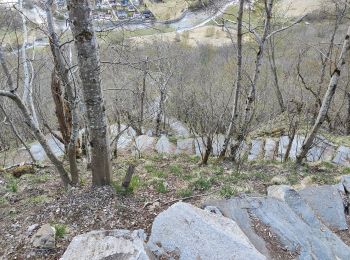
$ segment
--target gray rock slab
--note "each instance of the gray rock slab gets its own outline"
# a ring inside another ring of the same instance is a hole
[[[54,137],[50,135],[48,135],[45,137],[47,141],[49,146],[53,152],[57,157],[63,156],[64,154],[64,146],[59,140]],[[42,161],[47,159],[47,156],[42,146],[37,142],[34,143],[30,145],[30,150],[32,153],[35,159],[39,161]]]
[[[276,155],[277,147],[277,141],[271,138],[267,138],[265,141],[264,152],[264,160],[274,160]]]
[[[128,260],[143,260],[154,259],[151,253],[144,244],[145,236],[143,230],[132,231],[124,230],[110,230],[108,231],[94,231],[74,237],[67,249],[61,258],[61,260],[77,260],[75,259],[85,260],[119,259]]]
[[[290,208],[307,224],[311,227],[314,236],[318,238],[328,245],[331,250],[335,260],[337,258],[342,259],[349,259],[350,255],[350,248],[336,235],[326,226],[320,221],[313,210],[302,198],[297,191],[288,186],[284,185],[280,185],[278,186],[272,186],[268,188],[268,196],[274,197],[283,201],[287,203]]]
[[[264,147],[264,141],[259,139],[256,139],[251,141],[251,148],[248,157],[248,161],[257,160],[262,156]]]
[[[287,136],[281,136],[279,140],[278,149],[278,153],[277,158],[282,161],[283,160],[286,153],[289,142],[289,137]]]
[[[189,138],[185,139],[179,139],[177,140],[177,144],[176,153],[179,154],[183,153],[184,154],[193,155],[194,153],[194,139],[192,138]]]
[[[41,226],[38,231],[34,234],[31,240],[34,247],[44,249],[51,249],[55,248],[55,229],[48,224],[44,224],[46,225]]]
[[[350,167],[350,147],[341,146],[337,149],[335,157],[333,160],[334,163],[340,165],[348,167]]]
[[[342,176],[341,179],[341,183],[346,191],[349,193],[350,193],[350,176],[348,175],[344,176]]]
[[[322,259],[328,260],[339,259],[349,259],[350,255],[349,248],[336,238],[334,234],[328,233],[321,235],[322,229],[312,222],[318,220],[310,209],[303,216],[299,216],[296,212],[299,208],[295,206],[294,210],[284,201],[280,199],[269,197],[257,197],[251,198],[247,197],[245,198],[234,198],[213,204],[213,206],[217,206],[224,215],[230,216],[231,212],[236,212],[240,209],[249,212],[251,216],[256,218],[268,227],[272,233],[276,235],[282,246],[288,250],[299,254],[299,259],[305,260]]]
[[[169,141],[169,140],[166,135],[162,135],[156,144],[155,148],[158,153],[171,154],[175,154],[176,149],[176,145],[175,145]]]
[[[202,138],[198,137],[199,138],[195,138],[194,145],[195,143],[195,153],[197,156],[201,156],[205,154],[206,146],[206,145]]]
[[[324,224],[333,229],[340,230],[347,230],[348,228],[345,217],[343,201],[337,187],[330,185],[324,185],[322,186],[314,186],[305,188],[299,191],[299,194],[320,218]]]
[[[136,137],[134,145],[134,152],[138,153],[151,152],[155,151],[156,138],[148,136],[149,135],[141,135],[137,137]]]
[[[297,160],[296,159],[301,150],[303,143],[305,139],[305,137],[300,135],[295,135],[292,144],[291,149],[289,154],[289,158],[293,160]]]
[[[177,137],[178,136],[185,138],[188,138],[190,136],[190,132],[186,126],[181,122],[174,119],[171,119],[169,124],[171,129]]]
[[[336,146],[325,138],[321,136],[317,136],[319,137],[316,137],[313,143],[312,147],[308,152],[307,156],[307,160],[311,162],[320,161],[331,161],[334,157]]]
[[[219,156],[223,147],[225,139],[225,136],[223,135],[216,135],[213,140],[213,147],[212,154],[215,156]]]
[[[233,220],[238,224],[241,229],[249,239],[256,249],[268,259],[271,258],[265,242],[261,237],[257,235],[252,226],[251,220],[248,213],[243,200],[238,200],[233,199],[228,201],[222,200],[211,201],[204,204],[205,209],[212,208],[216,209],[224,216]]]
[[[198,259],[205,260],[240,259],[252,259],[257,260],[262,259],[266,259],[253,245],[244,233],[234,221],[230,219],[195,207],[186,203],[179,202],[173,205],[168,209],[157,216],[153,223],[151,235],[149,239],[148,245],[153,252],[158,256],[168,257],[165,259],[171,259],[169,255],[177,255],[180,260],[194,260]]]

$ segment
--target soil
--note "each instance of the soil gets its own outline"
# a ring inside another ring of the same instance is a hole
[[[275,234],[273,234],[269,227],[255,217],[251,215],[252,224],[255,231],[258,236],[264,239],[266,243],[266,247],[268,250],[270,254],[271,259],[278,260],[298,259],[297,258],[299,254],[298,252],[292,252],[282,246]]]
[[[135,189],[128,192],[121,191],[118,183],[121,184],[130,162],[130,157],[119,157],[117,161],[113,162],[113,178],[115,182],[112,187],[92,188],[90,179],[91,172],[80,163],[81,181],[79,188],[71,188],[67,191],[63,189],[58,176],[52,166],[44,165],[35,168],[34,175],[32,170],[27,174],[21,172],[21,176],[17,179],[8,173],[0,172],[0,228],[1,232],[0,247],[0,259],[59,259],[74,236],[93,230],[106,229],[144,229],[146,234],[150,234],[153,220],[158,214],[185,197],[187,202],[200,207],[205,201],[220,198],[234,196],[241,192],[264,195],[271,180],[276,175],[288,177],[292,184],[297,184],[306,176],[318,176],[315,182],[322,184],[335,182],[335,176],[343,174],[342,169],[326,166],[311,166],[297,173],[293,173],[293,169],[286,165],[272,163],[252,162],[242,165],[238,171],[233,166],[230,162],[219,163],[214,160],[210,161],[208,166],[202,167],[198,165],[200,158],[188,156],[182,157],[163,157],[155,154],[151,157],[139,159],[131,186]],[[28,234],[28,228],[34,224],[40,226],[48,223],[54,226],[58,224],[67,227],[63,236],[56,239],[56,248],[52,250],[40,250],[33,248],[31,241],[32,234]],[[279,244],[268,228],[255,221],[256,232],[268,240],[268,247],[276,259],[289,259],[296,255],[285,251]]]

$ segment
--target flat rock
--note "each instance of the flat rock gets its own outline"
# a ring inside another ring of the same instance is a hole
[[[340,165],[348,167],[350,167],[350,147],[341,146],[337,149],[335,157],[333,160],[334,163]]]
[[[184,154],[193,155],[194,153],[194,139],[192,138],[189,138],[185,139],[179,139],[177,140],[177,144],[176,153],[179,154],[183,153]]]
[[[34,247],[45,249],[51,249],[55,248],[55,228],[52,227],[48,224],[44,224],[46,225],[41,226],[37,232],[33,235],[32,239],[32,243]]]
[[[325,259],[329,260],[338,259],[349,259],[350,255],[349,248],[338,238],[332,232],[322,234],[323,230],[328,229],[317,220],[317,218],[310,208],[308,212],[301,215],[297,214],[304,211],[296,206],[292,209],[287,203],[280,198],[264,197],[256,197],[252,198],[247,197],[243,198],[232,198],[228,200],[224,200],[208,204],[218,207],[221,212],[226,216],[237,220],[237,212],[239,213],[238,218],[242,220],[242,224],[247,226],[244,231],[252,242],[257,247],[258,241],[262,239],[254,231],[250,222],[246,220],[249,215],[257,219],[265,225],[269,227],[269,231],[274,234],[284,248],[289,251],[299,255],[298,259]]]
[[[216,214],[200,209],[186,203],[179,202],[173,205],[168,209],[157,216],[153,223],[151,235],[149,239],[148,245],[153,252],[159,257],[166,257],[163,259],[172,259],[170,255],[176,259],[185,260],[197,259],[206,260],[237,259],[266,259],[253,245],[244,233],[234,221]]]
[[[265,141],[264,151],[264,160],[274,160],[275,158],[277,145],[277,141],[271,138],[267,138]]]
[[[343,201],[341,196],[338,191],[337,187],[330,185],[325,185],[321,186],[317,186],[307,187],[299,191],[299,194],[314,211],[320,218],[324,224],[333,229],[340,230],[347,230],[348,228],[345,217]]]
[[[258,160],[262,155],[263,154],[264,144],[263,140],[257,139],[251,141],[251,149],[248,156],[248,160],[250,161],[254,160]]]
[[[214,209],[219,212],[224,216],[233,220],[238,224],[241,229],[249,239],[256,249],[268,259],[270,259],[270,255],[265,242],[261,237],[257,235],[253,228],[253,226],[248,212],[246,208],[245,209],[245,204],[241,204],[242,200],[236,199],[229,200],[221,200],[211,201],[204,204],[205,209]]]
[[[314,237],[319,239],[325,245],[331,250],[332,258],[328,259],[349,259],[350,255],[350,248],[338,237],[320,221],[315,213],[311,207],[305,202],[297,191],[285,185],[280,185],[278,186],[272,186],[268,188],[268,196],[274,197],[283,201],[287,203],[288,205],[310,228]]]
[[[144,241],[146,237],[143,230],[130,231],[126,230],[111,230],[107,231],[93,231],[74,237],[67,249],[61,258],[61,260],[73,260],[77,259],[86,260],[114,259],[133,260],[143,260],[154,259],[154,258],[145,245]]]
[[[168,136],[162,135],[158,141],[155,148],[158,153],[171,154],[175,154],[176,148],[176,146],[172,143],[171,143],[167,137]]]

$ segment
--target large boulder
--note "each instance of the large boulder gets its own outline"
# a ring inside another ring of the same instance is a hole
[[[248,158],[249,161],[256,160],[260,159],[263,153],[264,147],[264,141],[259,139],[254,139],[256,140],[252,140],[251,145],[251,149],[249,153]]]
[[[197,156],[201,156],[205,154],[206,148],[206,144],[203,139],[203,138],[198,137],[196,138],[195,139],[195,153]]]
[[[213,139],[213,143],[212,147],[213,145],[212,154],[215,156],[219,156],[222,150],[224,144],[225,138],[225,136],[223,135],[216,135]]]
[[[55,248],[55,228],[52,227],[48,224],[44,224],[46,225],[41,226],[39,230],[33,235],[32,239],[32,243],[34,247],[44,249],[51,249]]]
[[[158,153],[170,154],[174,154],[176,150],[176,146],[172,143],[171,143],[167,137],[168,136],[162,135],[158,141],[155,148]]]
[[[350,248],[326,226],[320,221],[318,217],[310,206],[305,202],[297,191],[285,185],[281,185],[277,186],[272,186],[268,188],[268,195],[279,199],[287,203],[290,208],[307,224],[309,225],[315,237],[316,237],[323,241],[331,249],[335,260],[338,256],[339,259],[349,259],[350,255]]]
[[[321,186],[317,186],[307,187],[299,191],[300,196],[304,199],[309,206],[313,209],[323,222],[325,224],[331,228],[338,230],[347,230],[348,228],[344,211],[344,207],[342,198],[339,192],[337,187],[332,185],[325,185]]]
[[[348,167],[350,167],[350,147],[341,146],[337,149],[335,157],[333,160],[334,163],[340,165]]]
[[[264,151],[265,151],[264,155],[264,159],[270,161],[275,159],[276,150],[277,145],[277,141],[271,138],[267,138],[265,142],[265,144]]]
[[[74,237],[67,249],[61,258],[61,260],[73,260],[77,259],[84,260],[114,259],[133,260],[145,260],[154,259],[151,252],[147,248],[144,242],[146,238],[143,230],[137,230],[132,232],[127,230],[110,230],[108,231],[93,231]]]
[[[293,140],[289,155],[289,158],[293,160],[296,160],[297,157],[300,152],[305,139],[305,137],[300,135],[295,135]]]
[[[51,135],[47,135],[45,138],[47,141],[49,146],[54,154],[58,157],[63,156],[64,154],[64,144],[63,144],[56,138]],[[46,153],[41,145],[37,142],[34,143],[30,145],[30,150],[36,161],[41,161],[48,159]]]
[[[152,228],[152,232],[148,244],[149,248],[161,259],[169,259],[192,260],[199,259],[203,260],[226,259],[252,259],[257,260],[266,258],[256,249],[236,223],[232,220],[198,208],[186,203],[179,202],[170,207],[169,209],[159,214],[154,221]]]
[[[171,130],[173,131],[174,135],[185,138],[188,138],[190,135],[190,133],[187,127],[182,123],[181,122],[174,119],[170,119],[170,122],[169,122]]]
[[[289,137],[287,136],[281,136],[279,140],[278,150],[278,154],[277,156],[278,160],[283,160],[286,153],[289,142]]]
[[[316,215],[309,209],[304,215],[302,207],[295,206],[291,204],[291,208],[282,198],[264,197],[240,197],[222,201],[210,202],[209,205],[215,206],[226,216],[235,219],[240,219],[240,226],[245,226],[244,231],[252,242],[262,253],[266,250],[260,237],[255,233],[249,220],[245,221],[248,215],[257,220],[269,229],[269,230],[278,240],[283,248],[291,252],[299,255],[298,259],[350,259],[350,251],[348,247],[330,231],[322,235],[322,230],[328,229],[317,221]],[[296,200],[295,204],[300,202],[300,200]],[[292,199],[289,203],[293,203]]]
[[[141,135],[137,137],[136,137],[134,145],[134,152],[138,154],[141,154],[147,152],[154,152],[155,150],[156,138],[148,136],[149,135]]]
[[[179,154],[184,154],[193,155],[194,153],[194,139],[192,138],[188,138],[186,139],[179,139],[177,140],[177,144],[176,153]]]
[[[332,161],[333,158],[335,153],[335,145],[323,137],[321,136],[317,136],[314,141],[312,148],[308,151],[307,158],[307,160],[312,162],[319,161]]]

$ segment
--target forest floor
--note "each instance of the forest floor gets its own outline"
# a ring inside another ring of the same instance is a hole
[[[67,191],[62,188],[59,178],[52,167],[48,165],[36,167],[34,171],[17,178],[8,173],[0,172],[0,227],[2,239],[0,241],[0,259],[58,259],[63,253],[74,236],[96,229],[144,229],[149,235],[153,220],[159,213],[181,199],[200,207],[203,202],[209,199],[231,197],[240,193],[257,194],[265,194],[268,186],[274,184],[288,184],[298,186],[316,184],[334,184],[338,182],[341,175],[350,174],[350,169],[339,167],[329,163],[310,164],[296,170],[292,163],[264,162],[259,161],[242,164],[239,168],[233,166],[231,162],[216,162],[213,158],[207,166],[199,166],[200,158],[192,156],[174,156],[150,155],[142,159],[136,159],[137,166],[128,191],[120,187],[130,162],[136,162],[127,155],[121,155],[118,160],[113,162],[113,186],[96,189],[91,189],[90,171],[81,166],[81,182],[79,188],[72,188]],[[32,247],[31,236],[28,232],[28,228],[34,224],[42,225],[48,223],[56,227],[56,248],[52,250],[39,250]]]

